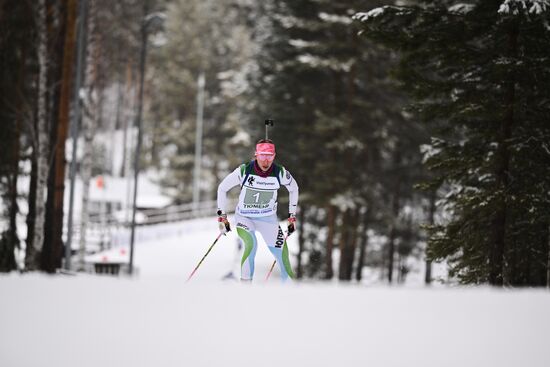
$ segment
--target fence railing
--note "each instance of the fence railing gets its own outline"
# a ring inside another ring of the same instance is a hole
[[[214,216],[217,208],[217,202],[214,200],[201,202],[195,205],[194,203],[188,203],[180,205],[174,205],[162,208],[154,209],[139,210],[136,214],[136,225],[148,225],[173,222],[210,216]],[[94,223],[100,223],[104,225],[119,225],[126,226],[130,225],[131,216],[131,212],[119,212],[106,215],[96,214],[90,216],[90,222]],[[236,200],[230,200],[229,207],[235,206]]]
[[[131,224],[131,212],[119,212],[114,213],[102,214],[96,214],[90,215],[86,237],[87,237],[86,246],[88,251],[96,252],[101,249],[110,247],[115,243],[120,242],[120,239],[115,241],[114,237],[120,237],[122,233],[128,232]],[[170,223],[216,215],[217,201],[205,201],[197,204],[189,203],[178,205],[174,205],[162,208],[154,209],[138,210],[136,213],[136,225],[141,226]],[[75,221],[73,225],[73,235],[72,248],[77,250],[81,232],[81,226],[79,221]],[[235,207],[236,203],[236,199],[228,199],[229,208]],[[66,222],[64,233],[66,237]]]

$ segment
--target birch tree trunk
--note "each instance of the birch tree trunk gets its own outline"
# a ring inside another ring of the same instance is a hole
[[[35,270],[39,268],[40,259],[44,240],[44,233],[45,211],[46,206],[45,199],[45,195],[49,166],[49,162],[48,158],[49,154],[48,139],[49,128],[47,118],[46,103],[47,75],[48,71],[47,40],[46,0],[38,0],[38,24],[37,28],[38,38],[38,57],[39,67],[38,92],[37,131],[35,145],[34,149],[37,151],[36,158],[36,187],[35,206],[36,217],[34,225],[34,236],[32,242],[32,246],[26,246],[25,266],[27,270]]]
[[[92,157],[93,139],[97,125],[97,121],[98,117],[97,112],[98,101],[97,94],[98,55],[97,18],[97,0],[88,0],[89,17],[88,22],[87,42],[88,46],[87,50],[85,79],[86,97],[84,104],[83,124],[82,129],[84,138],[83,145],[83,154],[81,166],[82,190],[81,221],[79,252],[79,259],[80,269],[84,269],[84,258],[85,254],[87,230],[89,222],[89,191],[92,172]]]
[[[33,244],[35,231],[36,213],[36,203],[37,181],[37,149],[33,148],[31,155],[31,169],[29,186],[28,207],[28,211],[26,219],[27,232],[26,245],[26,253],[33,251]],[[34,126],[34,131],[36,131],[36,120]],[[33,145],[37,142],[34,140]]]
[[[17,201],[18,196],[18,192],[17,188],[19,176],[20,146],[20,141],[22,112],[21,99],[19,102],[17,121],[15,127],[15,132],[12,157],[12,173],[10,174],[9,185],[9,217],[8,252],[1,267],[3,271],[9,271],[17,269],[17,263],[15,259],[15,249],[20,247],[20,244],[17,232],[17,216],[19,209]],[[22,78],[20,78],[18,83],[21,83]]]

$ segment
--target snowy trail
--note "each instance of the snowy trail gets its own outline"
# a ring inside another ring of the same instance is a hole
[[[136,238],[135,264],[139,278],[160,277],[176,277],[182,279],[186,279],[204,255],[218,234],[217,217],[192,220],[178,223],[139,227]],[[240,273],[240,260],[243,250],[239,250],[236,232],[232,230],[227,236],[222,236],[200,267],[191,281],[196,282],[219,280],[232,271],[238,277]],[[259,236],[259,245],[256,260],[256,274],[258,280],[264,279],[274,259],[261,238]],[[294,253],[297,247],[296,236],[291,236],[288,241],[290,252]],[[129,233],[125,232],[115,243],[128,244]],[[276,282],[280,274],[276,267],[269,282]],[[233,228],[235,223],[232,216],[228,216]],[[116,251],[122,247],[127,250],[127,246],[119,246],[112,251]]]
[[[172,277],[141,278],[132,280],[82,276],[66,278],[12,275],[0,277],[0,326],[0,365],[8,367],[53,366],[145,366],[346,366],[511,366],[546,367],[550,365],[547,336],[550,325],[550,294],[545,291],[498,291],[487,289],[432,289],[376,288],[314,284],[258,285],[247,286],[236,283],[206,281],[186,284]]]

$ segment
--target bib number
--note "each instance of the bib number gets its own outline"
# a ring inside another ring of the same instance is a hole
[[[246,206],[258,208],[264,208],[268,206],[273,197],[274,193],[271,191],[263,191],[255,190],[250,188],[246,188],[245,196],[244,199],[244,203]]]

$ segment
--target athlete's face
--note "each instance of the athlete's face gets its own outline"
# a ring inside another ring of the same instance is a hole
[[[260,168],[264,171],[267,171],[271,166],[274,160],[275,156],[276,155],[266,154],[260,154],[256,156],[256,159]]]

